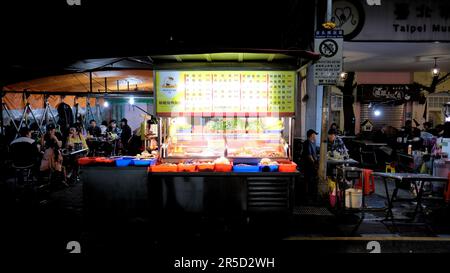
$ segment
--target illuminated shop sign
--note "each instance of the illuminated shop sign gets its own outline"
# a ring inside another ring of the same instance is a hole
[[[222,115],[259,116],[269,115],[274,116],[290,116],[295,114],[295,71],[157,71],[155,75],[156,105],[156,111],[159,116],[197,115],[206,116]]]

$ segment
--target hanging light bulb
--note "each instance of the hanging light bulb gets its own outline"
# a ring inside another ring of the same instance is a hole
[[[340,73],[340,77],[342,80],[346,80],[348,76],[348,73],[343,71]]]
[[[435,61],[434,66],[431,72],[432,72],[432,76],[435,77],[439,76],[440,70],[438,66],[437,65],[437,57],[434,58]]]
[[[108,108],[109,106],[109,105],[108,101],[105,100],[103,104],[103,107]]]
[[[130,105],[134,105],[135,104],[135,100],[134,97],[130,97],[129,99],[129,103]]]

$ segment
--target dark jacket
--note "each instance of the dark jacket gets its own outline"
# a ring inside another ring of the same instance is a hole
[[[40,158],[40,154],[38,149],[37,144],[33,139],[26,137],[20,137],[13,141],[10,146],[10,151],[14,165],[20,167],[28,166],[37,164]]]

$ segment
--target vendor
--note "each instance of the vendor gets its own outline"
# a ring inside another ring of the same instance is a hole
[[[340,155],[345,157],[348,156],[348,150],[345,145],[341,138],[340,139],[337,135],[337,131],[331,128],[328,132],[328,134],[327,151],[333,155],[335,151],[339,153]]]
[[[132,130],[130,126],[129,127],[128,122],[126,118],[122,118],[121,123],[121,135],[120,135],[122,147],[123,147],[123,153],[126,154],[128,153],[129,145],[130,140],[132,136]]]
[[[303,143],[302,156],[302,164],[303,166],[302,171],[304,175],[306,190],[311,202],[315,202],[317,198],[317,194],[318,190],[317,186],[318,170],[319,163],[317,154],[316,149],[316,138],[317,132],[311,129],[307,130],[307,140]]]

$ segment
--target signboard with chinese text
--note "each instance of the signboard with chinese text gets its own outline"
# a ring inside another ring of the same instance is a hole
[[[158,116],[198,115],[203,116],[231,115],[248,116],[293,116],[295,112],[295,93],[296,71],[156,71],[155,76],[156,104],[156,112]]]
[[[335,0],[333,3],[333,14],[332,21],[336,23],[337,27],[344,29],[344,40],[383,41],[450,41],[450,1],[446,0],[421,0],[409,1],[399,0],[383,1],[381,5],[367,5],[364,0]]]
[[[315,38],[315,52],[319,52],[321,54],[321,58],[314,65],[314,81],[315,85],[335,85],[337,81],[342,70],[343,38],[343,30],[322,30],[320,31],[316,31]]]

